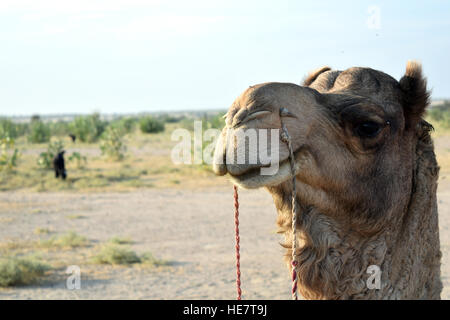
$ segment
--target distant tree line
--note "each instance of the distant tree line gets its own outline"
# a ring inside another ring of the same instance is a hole
[[[43,121],[39,115],[32,116],[29,122],[18,123],[6,118],[0,117],[0,138],[6,138],[15,139],[25,136],[30,143],[45,143],[49,142],[51,137],[61,137],[71,135],[75,136],[78,141],[88,143],[94,143],[101,139],[103,135],[118,135],[122,136],[134,132],[137,128],[143,133],[156,133],[163,132],[167,123],[180,123],[180,127],[182,127],[192,130],[194,120],[203,120],[203,128],[214,128],[221,129],[225,123],[222,117],[223,113],[215,115],[210,115],[198,113],[191,117],[187,116],[164,114],[156,116],[132,116],[122,117],[108,121],[103,119],[99,113],[94,113],[89,115],[79,116],[70,121],[63,121],[49,122]],[[111,130],[107,130],[110,126]],[[114,129],[114,133],[110,131]]]
[[[432,124],[434,123],[444,128],[449,129],[450,129],[450,101],[445,101],[444,103],[433,107],[429,109],[428,108],[427,116],[430,121]]]
[[[117,134],[124,135],[133,132],[139,126],[142,132],[147,133],[155,133],[164,131],[165,120],[174,121],[170,118],[165,118],[159,119],[155,117],[147,116],[142,118],[138,117],[123,117],[110,121],[102,120],[100,114],[94,112],[94,114],[83,116],[79,116],[70,121],[45,122],[38,116],[33,116],[29,122],[25,123],[17,123],[7,118],[0,118],[0,139],[8,137],[11,139],[16,139],[23,136],[27,137],[28,141],[32,143],[49,143],[51,136],[60,137],[71,135],[75,136],[78,141],[89,143],[97,142],[107,130],[108,126],[114,129]]]
[[[79,116],[70,121],[43,121],[39,115],[32,116],[29,122],[18,123],[6,118],[0,118],[0,172],[12,170],[17,165],[20,153],[15,144],[15,139],[23,137],[30,143],[47,143],[47,150],[40,153],[37,163],[40,168],[48,169],[52,167],[53,160],[64,148],[62,137],[70,136],[72,140],[87,143],[94,143],[98,142],[102,155],[118,162],[123,159],[127,150],[124,138],[126,134],[130,134],[139,129],[143,134],[151,134],[164,132],[167,124],[178,123],[179,127],[190,130],[194,130],[194,121],[202,121],[202,129],[216,128],[221,129],[224,125],[223,113],[214,114],[197,112],[189,115],[179,115],[161,114],[157,116],[145,116],[121,117],[108,121],[103,119],[99,113],[83,116]],[[83,167],[87,161],[86,157],[77,152],[73,152],[68,158],[69,161],[74,161],[79,168]]]

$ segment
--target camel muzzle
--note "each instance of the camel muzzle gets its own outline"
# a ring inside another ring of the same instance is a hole
[[[292,135],[292,145],[295,152],[305,145],[310,126],[318,117],[318,93],[314,90],[296,85],[285,83],[267,83],[251,87],[237,98],[228,112],[226,120],[226,126],[223,130],[216,144],[213,161],[213,170],[216,175],[223,175],[230,174],[232,179],[240,182],[251,181],[250,186],[243,187],[253,187],[282,182],[279,178],[287,176],[289,167],[288,163],[289,151],[286,145],[281,139],[282,123]],[[287,164],[286,170],[282,169]]]
[[[218,175],[224,175],[228,173],[234,176],[238,176],[246,174],[256,169],[262,169],[263,176],[266,169],[274,166],[278,168],[280,157],[280,146],[279,129],[263,129],[247,128],[245,129],[225,129],[221,137],[216,146],[214,155],[213,168],[214,172]],[[275,174],[275,171],[271,174]]]

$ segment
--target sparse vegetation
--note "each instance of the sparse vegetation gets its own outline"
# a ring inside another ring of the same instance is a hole
[[[115,237],[114,237],[109,240],[110,243],[120,245],[128,244],[132,244],[135,242],[131,239],[129,238]]]
[[[216,129],[221,130],[225,125],[225,121],[223,117],[225,114],[225,112],[216,112],[212,114],[204,113],[200,117],[185,118],[180,121],[180,126],[190,131],[194,131],[194,125],[195,121],[200,121],[203,132],[208,129]]]
[[[99,253],[92,258],[93,263],[101,264],[122,265],[139,264],[137,263],[144,264],[150,266],[165,266],[170,264],[164,260],[157,259],[150,253],[146,253],[139,255],[128,247],[115,243],[109,242],[101,247]]]
[[[107,123],[100,118],[100,114],[96,113],[88,116],[82,116],[75,118],[73,122],[70,125],[70,129],[73,134],[82,142],[92,143],[97,141],[100,137],[104,131],[107,125]]]
[[[49,141],[51,136],[51,131],[49,125],[45,123],[39,119],[35,119],[37,120],[32,121],[30,125],[30,133],[28,136],[29,141],[32,143],[45,143]]]
[[[224,118],[225,112],[222,112],[218,114],[213,116],[209,116],[209,118],[206,114],[203,119],[203,120],[205,123],[205,127],[209,129],[210,128],[218,129],[220,130],[225,126],[225,122]]]
[[[61,121],[60,119],[60,121],[49,123],[49,125],[52,137],[53,136],[60,137],[64,137],[69,135],[71,132],[70,123],[65,121]]]
[[[165,123],[176,123],[180,122],[183,118],[183,116],[175,116],[168,114],[164,114],[158,118]]]
[[[64,149],[64,146],[61,140],[56,140],[51,142],[50,142],[47,147],[47,151],[40,153],[40,154],[37,160],[37,164],[42,168],[48,169],[52,168],[53,162],[53,158],[60,152]]]
[[[126,147],[123,139],[123,135],[120,129],[109,126],[106,130],[102,135],[102,140],[101,138],[100,145],[101,153],[108,158],[115,161],[119,161],[123,159],[126,151]]]
[[[139,123],[140,127],[140,130],[144,133],[156,133],[163,132],[165,128],[164,122],[155,118],[150,116],[146,116],[146,117],[141,118]]]
[[[158,259],[154,257],[151,253],[147,252],[148,253],[144,253],[141,257],[141,262],[144,264],[157,267],[160,266],[167,266],[171,264],[171,262],[169,261]]]
[[[17,148],[15,148],[15,141],[9,137],[5,137],[0,139],[0,171],[7,171],[12,170],[15,166],[16,168],[19,157],[19,152]]]
[[[0,257],[0,287],[6,287],[22,285],[28,285],[37,282],[45,273],[47,271],[51,269],[47,264],[45,264],[34,258],[14,257]]]
[[[3,118],[0,118],[0,139],[9,138],[13,139],[17,138],[18,133],[16,124],[11,121],[11,120]]]
[[[34,233],[37,235],[45,235],[51,233],[51,230],[48,228],[44,228],[38,227],[34,229]]]
[[[118,244],[107,244],[102,246],[98,254],[92,258],[93,262],[99,264],[110,264],[114,265],[121,264],[132,264],[141,262],[141,258],[133,251],[130,248],[117,245]]]
[[[449,130],[450,128],[450,101],[446,101],[443,105],[436,106],[428,110],[427,114],[427,118],[429,122],[431,122],[437,131],[440,130]]]
[[[118,130],[123,135],[132,133],[134,130],[138,121],[135,117],[125,117],[114,121],[109,124],[109,127],[112,127]]]
[[[160,121],[165,121],[165,130],[155,134],[142,134],[139,128],[140,122],[135,118],[124,118],[115,120],[106,125],[101,137],[93,144],[78,140],[74,145],[67,136],[65,127],[71,127],[71,122],[49,124],[52,137],[48,144],[32,144],[21,132],[29,133],[30,123],[21,127],[13,123],[16,137],[14,147],[6,153],[11,156],[14,149],[20,149],[21,153],[19,164],[6,174],[0,174],[0,191],[18,190],[27,191],[101,192],[106,191],[121,192],[142,188],[178,188],[205,187],[227,183],[225,179],[217,178],[211,173],[210,165],[176,165],[172,163],[170,156],[171,147],[177,143],[170,140],[172,130],[185,125],[193,127],[193,119],[204,120],[202,129],[216,128],[220,129],[224,122],[221,114],[203,116],[201,114],[191,118],[156,117]],[[156,258],[152,253],[143,253],[132,246],[135,242],[128,237],[120,236],[114,237],[98,246],[87,238],[74,232],[60,234],[52,227],[59,227],[58,223],[52,224],[53,218],[45,222],[49,213],[55,217],[59,215],[61,221],[83,232],[81,226],[97,220],[87,212],[93,208],[81,206],[76,209],[70,209],[53,214],[53,207],[32,204],[23,208],[24,217],[37,223],[30,227],[31,239],[18,240],[0,249],[0,286],[26,285],[38,282],[45,277],[46,281],[59,276],[67,265],[70,256],[70,263],[82,266],[83,274],[95,279],[101,273],[111,269],[110,265],[117,265],[135,268],[148,268],[171,265],[171,262]],[[128,153],[120,162],[108,161],[100,156],[99,149],[109,130],[117,130],[128,148]],[[64,147],[74,150],[67,154],[66,161],[69,176],[65,183],[55,179],[52,171],[39,169],[51,166],[53,155]],[[438,132],[445,132],[445,116],[436,111],[428,116]],[[10,223],[8,219],[14,219],[13,228],[23,218],[19,215],[11,215],[0,220],[4,227],[8,228]],[[47,164],[36,166],[36,160],[43,150]],[[449,169],[448,155],[443,162],[441,153],[440,166]],[[42,259],[28,258],[29,254],[34,252],[43,255]],[[97,236],[86,233],[89,238],[95,239]]]
[[[78,152],[74,152],[67,158],[69,162],[74,162],[77,169],[84,169],[87,163],[87,157],[82,155]]]
[[[17,167],[6,174],[0,174],[0,191],[17,190],[26,190],[42,192],[47,191],[81,191],[86,192],[97,191],[127,191],[139,188],[187,188],[191,186],[208,186],[227,183],[224,179],[216,178],[212,172],[210,164],[177,165],[172,162],[171,151],[176,142],[171,140],[171,134],[173,130],[184,126],[193,126],[194,120],[203,120],[202,129],[219,128],[225,123],[222,117],[223,112],[203,112],[176,116],[166,115],[149,117],[161,122],[166,121],[164,131],[154,134],[143,134],[139,129],[134,131],[133,126],[140,125],[139,118],[133,117],[125,117],[112,120],[109,124],[101,118],[99,114],[86,116],[81,120],[51,122],[50,128],[59,126],[61,135],[65,132],[64,126],[72,127],[75,121],[98,123],[97,127],[104,127],[102,139],[94,144],[82,142],[78,136],[75,145],[66,135],[58,136],[54,135],[47,145],[29,143],[27,137],[21,137],[19,133],[15,145],[20,151],[20,158]],[[56,180],[52,171],[40,169],[45,168],[51,168],[53,156],[64,147],[68,150],[65,156],[68,178],[64,181]],[[108,132],[116,132],[120,130],[120,140],[127,148],[126,158],[122,156],[124,149],[114,136],[106,138]],[[210,141],[204,141],[201,150],[202,154]],[[19,130],[19,123],[15,123],[17,132],[26,132],[23,128]],[[121,159],[121,161],[105,161],[105,158]],[[104,149],[102,158],[99,149],[101,143]],[[36,117],[35,122],[47,120]],[[113,150],[108,157],[107,149]],[[108,141],[110,143],[103,143],[103,137]],[[13,155],[10,150],[7,155]]]
[[[84,247],[89,245],[89,241],[85,237],[78,234],[72,231],[67,233],[59,236],[54,236],[46,240],[40,240],[38,244],[39,247],[50,248],[69,248]]]
[[[87,218],[85,216],[78,214],[73,214],[71,215],[67,215],[66,218],[70,220],[75,220]]]

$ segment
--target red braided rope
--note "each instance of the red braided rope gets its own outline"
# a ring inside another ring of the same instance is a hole
[[[236,247],[235,245],[236,251],[236,276],[237,296],[237,300],[241,300],[241,293],[242,295],[241,286],[241,282],[240,278],[241,274],[240,269],[240,249],[239,222],[239,210],[238,191],[237,186],[234,186],[234,196],[235,218],[235,231]]]
[[[296,235],[297,207],[297,200],[295,168],[294,158],[294,154],[290,137],[286,128],[282,122],[282,129],[281,140],[288,145],[290,164],[292,176],[293,191],[292,192],[292,232],[293,236],[292,251],[292,259],[291,263],[292,269],[292,300],[298,300],[297,288],[298,284],[297,275],[297,270],[298,262],[296,259],[296,252],[297,240]],[[236,276],[237,296],[237,300],[241,300],[241,282],[240,278],[241,274],[240,269],[240,252],[239,219],[239,208],[238,189],[236,185],[234,185],[234,197],[235,217],[236,259]],[[280,109],[280,116],[282,111],[285,111]]]
[[[292,268],[292,294],[293,300],[298,300],[297,289],[297,274],[296,270],[298,262],[294,260],[294,261],[291,262]]]

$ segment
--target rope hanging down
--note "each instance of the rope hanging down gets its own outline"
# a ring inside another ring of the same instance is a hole
[[[290,166],[292,177],[292,238],[293,236],[292,245],[292,259],[291,263],[292,269],[292,300],[298,300],[297,289],[297,270],[298,262],[296,258],[297,244],[296,228],[298,212],[297,211],[297,195],[296,186],[295,163],[294,154],[291,139],[288,133],[286,126],[282,122],[281,140],[288,145],[289,153]]]
[[[295,164],[294,154],[292,145],[291,138],[285,125],[281,120],[282,131],[280,135],[282,141],[287,144],[289,151],[289,158],[292,177],[292,234],[293,238],[292,243],[292,259],[291,263],[292,269],[292,300],[298,300],[297,287],[297,270],[298,262],[296,258],[297,245],[296,228],[298,212],[297,211],[297,196],[296,187]],[[236,252],[236,276],[237,296],[237,300],[241,300],[242,291],[241,290],[241,282],[240,278],[241,274],[240,269],[240,247],[239,224],[239,211],[238,190],[235,184],[234,189],[235,224]],[[284,107],[280,111],[280,117],[282,113],[288,112]]]
[[[234,196],[235,218],[235,231],[236,247],[235,245],[236,251],[236,276],[237,296],[237,300],[241,300],[241,293],[242,295],[241,287],[240,274],[241,276],[240,269],[240,246],[239,225],[239,211],[238,190],[236,184],[234,187]]]

